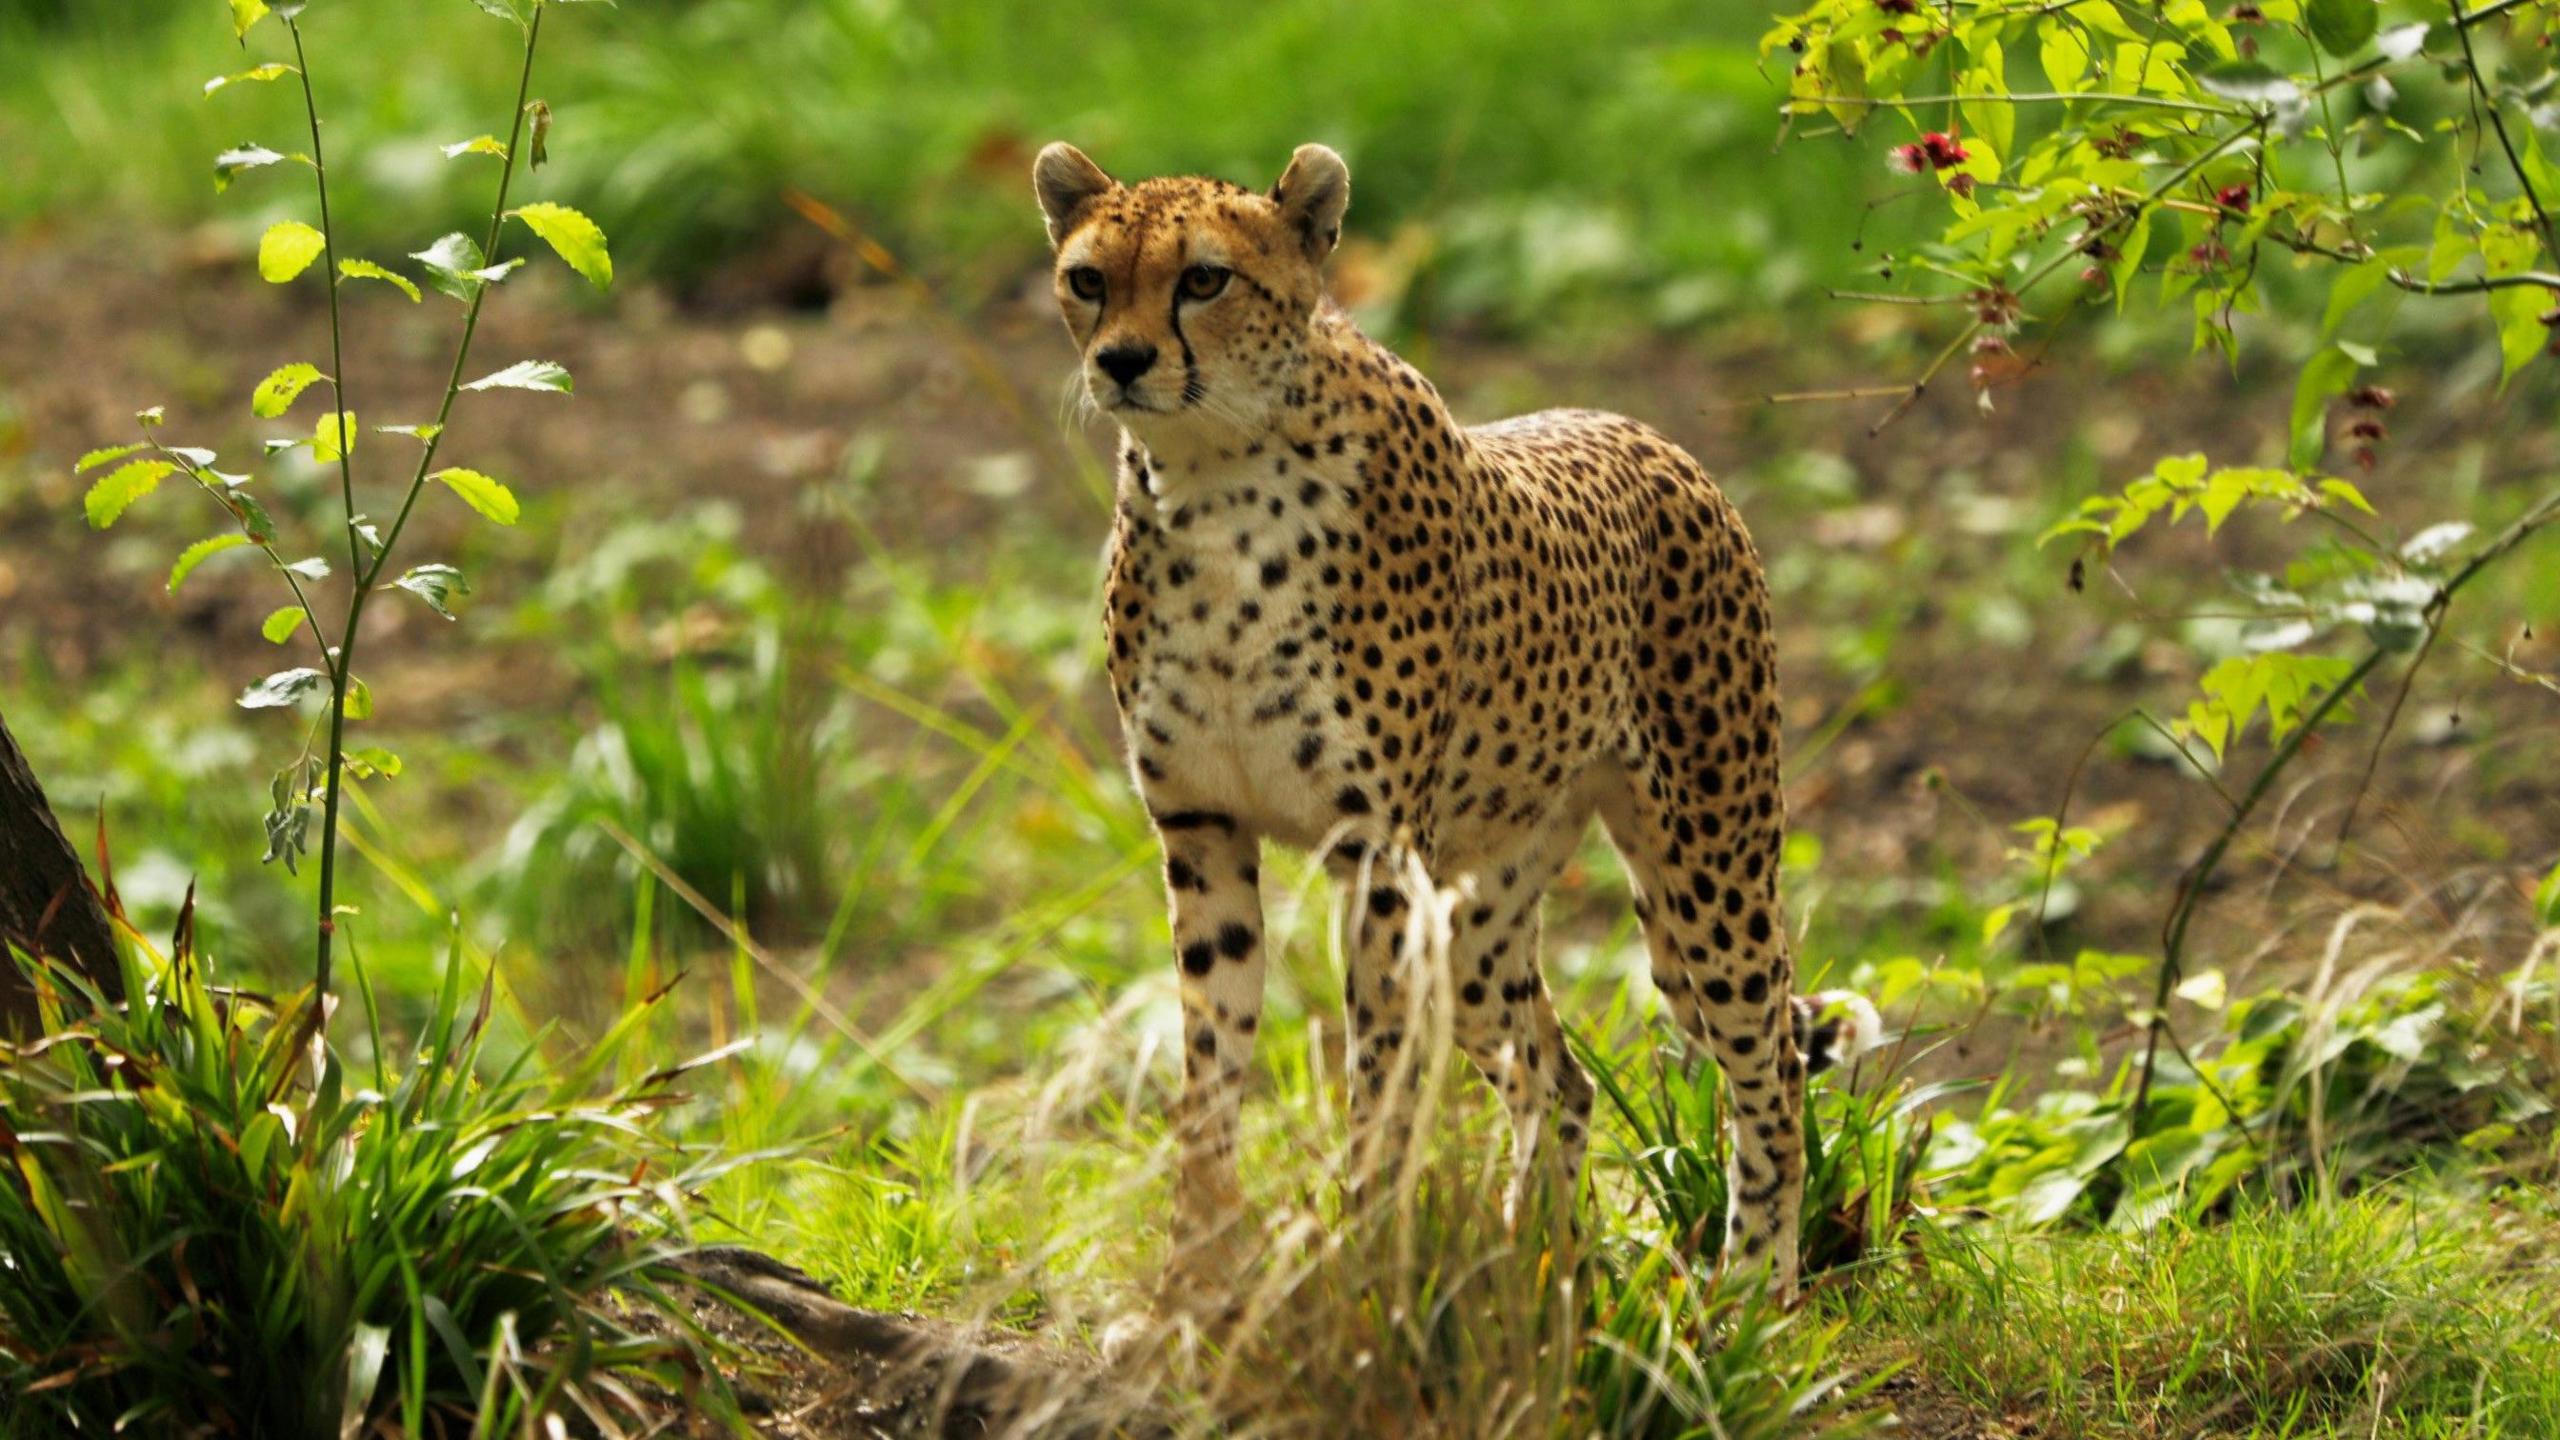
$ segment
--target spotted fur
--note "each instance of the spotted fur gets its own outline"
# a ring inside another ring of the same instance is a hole
[[[1233,1211],[1236,1113],[1262,1005],[1265,963],[1257,861],[1263,840],[1322,850],[1342,877],[1350,1095],[1357,1134],[1403,1136],[1395,1075],[1430,1022],[1416,996],[1446,994],[1448,1033],[1502,1095],[1515,1125],[1515,1185],[1547,1173],[1578,1178],[1594,1101],[1592,1084],[1568,1050],[1539,967],[1539,900],[1596,813],[1630,870],[1657,984],[1678,1024],[1708,1046],[1732,1086],[1731,1253],[1792,1288],[1802,1178],[1801,1097],[1808,1043],[1826,1060],[1842,1028],[1821,997],[1791,998],[1792,965],[1777,885],[1782,829],[1779,696],[1765,578],[1744,524],[1697,461],[1651,429],[1613,414],[1561,410],[1463,428],[1428,381],[1325,301],[1320,273],[1349,199],[1347,170],[1330,149],[1304,146],[1268,193],[1197,177],[1118,184],[1069,146],[1041,153],[1034,183],[1057,251],[1056,292],[1094,403],[1124,428],[1106,603],[1110,674],[1137,783],[1162,841],[1187,1040],[1177,1232],[1197,1235]],[[1451,891],[1442,976],[1411,974],[1416,896]]]

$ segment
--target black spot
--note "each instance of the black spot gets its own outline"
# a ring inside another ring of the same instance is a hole
[[[1241,922],[1229,921],[1220,926],[1217,937],[1217,946],[1220,952],[1231,959],[1242,959],[1254,948],[1255,938],[1252,929]]]
[[[1215,958],[1212,945],[1206,940],[1191,942],[1182,947],[1180,957],[1183,970],[1194,976],[1205,976],[1213,967]]]

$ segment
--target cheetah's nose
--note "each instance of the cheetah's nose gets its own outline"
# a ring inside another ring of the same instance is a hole
[[[1124,388],[1143,375],[1155,362],[1159,353],[1156,345],[1146,342],[1119,342],[1100,350],[1095,357],[1095,362],[1106,374]]]

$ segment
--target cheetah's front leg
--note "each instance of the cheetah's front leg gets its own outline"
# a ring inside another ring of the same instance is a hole
[[[1163,849],[1184,1026],[1184,1086],[1175,1117],[1180,1151],[1173,1240],[1179,1258],[1215,1240],[1236,1218],[1242,1200],[1236,1178],[1239,1108],[1263,1004],[1265,967],[1258,876],[1258,839],[1225,814],[1185,812],[1155,817]]]

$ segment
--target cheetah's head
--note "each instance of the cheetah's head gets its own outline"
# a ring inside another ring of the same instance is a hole
[[[1265,194],[1218,180],[1176,176],[1122,186],[1071,145],[1056,142],[1041,151],[1034,168],[1035,188],[1056,253],[1053,280],[1064,318],[1083,355],[1083,381],[1092,402],[1148,445],[1215,443],[1266,429],[1305,361],[1308,325],[1323,297],[1321,265],[1336,241],[1349,194],[1347,168],[1335,151],[1318,144],[1300,146],[1279,181]]]

